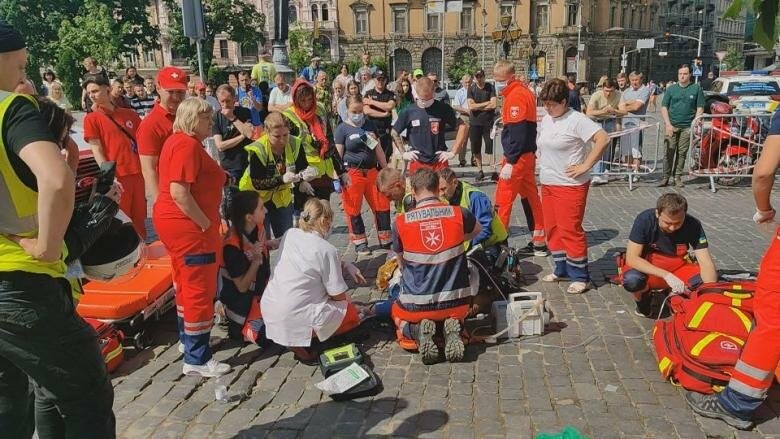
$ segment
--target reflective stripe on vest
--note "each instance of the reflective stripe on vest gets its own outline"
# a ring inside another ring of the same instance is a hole
[[[305,122],[299,118],[291,106],[282,112],[285,117],[296,126],[299,132],[299,138],[303,144],[308,163],[318,171],[317,177],[326,176],[333,178],[337,177],[331,158],[324,159],[320,157],[319,150],[314,148],[314,138]],[[320,121],[325,128],[325,123],[320,117]]]
[[[292,184],[283,184],[273,189],[267,190],[259,190],[254,187],[251,180],[250,167],[248,166],[239,182],[239,190],[253,190],[258,192],[263,203],[273,200],[274,206],[278,208],[283,208],[288,206],[293,202]],[[246,146],[245,149],[249,155],[254,154],[257,156],[262,166],[265,167],[269,162],[274,160],[269,138],[267,132],[256,141]],[[289,136],[290,140],[286,146],[284,152],[284,160],[288,169],[296,163],[301,143],[300,139],[294,136]],[[277,169],[274,176],[281,177]],[[299,172],[303,170],[295,170]]]
[[[491,235],[484,241],[483,246],[486,247],[490,247],[506,240],[508,236],[506,228],[494,212],[490,225],[491,229]],[[470,209],[470,194],[474,192],[481,192],[480,190],[465,182],[461,182],[462,186],[462,194],[460,202],[460,206],[467,209]],[[467,251],[471,245],[471,241],[464,241],[464,247]]]
[[[51,262],[41,262],[27,254],[20,246],[7,238],[7,234],[26,236],[36,236],[38,231],[37,212],[38,194],[23,183],[11,165],[3,139],[0,137],[0,195],[0,228],[0,272],[21,271],[48,275],[54,277],[64,277],[67,268],[62,260]],[[29,99],[33,105],[38,106],[31,97],[25,95],[0,92],[0,134],[3,130],[4,117],[11,103],[19,96]],[[62,243],[63,259],[65,254],[64,242]]]
[[[404,265],[403,263],[402,287],[398,299],[405,309],[412,311],[434,309],[439,305],[446,307],[457,306],[467,302],[471,294],[469,276],[463,244],[464,237],[462,211],[457,207],[446,205],[436,200],[424,204],[396,217],[397,232],[402,241]]]

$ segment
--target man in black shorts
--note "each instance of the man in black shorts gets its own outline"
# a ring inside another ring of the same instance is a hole
[[[386,89],[387,78],[384,72],[377,69],[374,75],[375,87],[366,92],[363,100],[364,106],[364,112],[368,119],[374,123],[381,146],[385,154],[385,157],[388,162],[392,153],[392,139],[390,135],[390,130],[392,127],[392,111],[395,107],[395,94]]]
[[[469,138],[475,163],[479,170],[475,181],[484,180],[484,173],[482,169],[483,159],[481,154],[482,142],[485,142],[485,160],[492,165],[493,141],[489,136],[495,119],[496,95],[493,85],[485,81],[485,70],[478,70],[475,74],[475,81],[468,90],[467,95],[468,107],[471,113],[469,129]],[[494,170],[493,175],[497,181],[498,175]]]

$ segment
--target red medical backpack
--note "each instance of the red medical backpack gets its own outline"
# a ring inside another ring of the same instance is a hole
[[[661,374],[673,383],[686,389],[704,393],[718,392],[727,385],[734,367],[739,358],[750,331],[754,327],[753,308],[753,297],[755,290],[755,281],[704,284],[686,296],[674,296],[669,299],[672,315],[671,319],[656,322],[653,332],[653,339]]]
[[[114,372],[122,363],[124,359],[123,348],[122,342],[124,338],[124,334],[115,328],[113,324],[103,322],[99,320],[91,318],[84,318],[85,321],[93,327],[97,333],[99,345],[108,371],[110,373]]]

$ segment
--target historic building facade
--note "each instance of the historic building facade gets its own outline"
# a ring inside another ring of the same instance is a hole
[[[507,51],[508,58],[515,62],[519,71],[541,80],[570,73],[578,73],[579,81],[594,80],[603,74],[616,74],[620,69],[620,55],[625,45],[627,51],[634,49],[636,38],[647,38],[658,25],[657,17],[658,3],[654,0],[531,0],[520,1],[486,0],[462,1],[462,12],[452,12],[442,15],[436,11],[434,2],[422,0],[348,0],[339,2],[339,59],[352,59],[365,52],[391,59],[391,70],[421,68],[426,71],[442,71],[442,58],[446,69],[461,53],[470,52],[486,70]],[[649,67],[649,54],[633,53],[629,58],[629,69]],[[577,64],[578,34],[581,47],[580,58]]]

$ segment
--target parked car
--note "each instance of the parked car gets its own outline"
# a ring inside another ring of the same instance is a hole
[[[721,72],[720,76],[714,80],[709,90],[705,90],[705,94],[709,97],[719,96],[725,97],[732,106],[735,113],[773,113],[780,103],[780,70],[771,72],[727,71]]]

